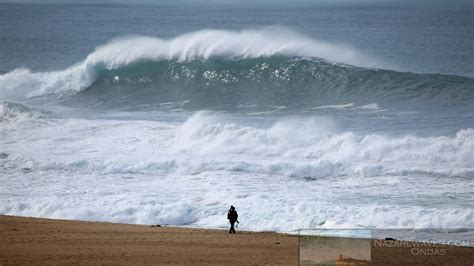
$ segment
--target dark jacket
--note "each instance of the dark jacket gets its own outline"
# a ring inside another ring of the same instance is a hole
[[[233,210],[229,210],[229,211],[227,215],[227,220],[228,218],[231,223],[235,223],[238,219],[238,215],[237,211]]]

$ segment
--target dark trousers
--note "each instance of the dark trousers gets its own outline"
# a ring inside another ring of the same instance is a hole
[[[230,221],[231,226],[229,232],[230,233],[234,233],[235,235],[235,231],[234,227],[235,221]]]

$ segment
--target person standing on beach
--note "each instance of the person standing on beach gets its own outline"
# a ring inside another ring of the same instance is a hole
[[[234,233],[234,234],[236,233],[234,227],[235,222],[239,223],[238,219],[238,215],[237,211],[236,211],[234,206],[231,205],[229,212],[228,210],[227,218],[229,221],[231,225],[229,232],[229,234]]]

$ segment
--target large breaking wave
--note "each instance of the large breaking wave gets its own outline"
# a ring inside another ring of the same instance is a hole
[[[52,72],[42,72],[34,73],[27,69],[17,69],[0,77],[3,85],[2,94],[14,97],[34,96],[69,91],[81,91],[90,86],[100,75],[101,70],[109,70],[118,69],[142,61],[157,61],[176,60],[183,62],[198,60],[206,60],[214,58],[240,59],[249,58],[269,57],[279,54],[289,56],[297,56],[317,58],[321,58],[332,61],[353,64],[374,65],[374,61],[369,61],[351,49],[338,46],[310,39],[288,30],[272,28],[256,30],[246,30],[238,32],[219,30],[204,30],[182,35],[172,39],[164,39],[149,37],[126,37],[115,40],[98,48],[83,61],[64,70]]]
[[[314,40],[287,30],[267,28],[266,29],[238,31],[205,30],[182,35],[172,39],[163,39],[148,37],[133,37],[118,39],[98,48],[83,61],[64,70],[52,72],[33,72],[27,69],[17,69],[0,76],[0,97],[7,99],[21,99],[49,95],[68,103],[93,105],[110,108],[159,105],[168,102],[180,102],[190,109],[212,108],[221,109],[231,109],[246,106],[259,106],[312,107],[324,104],[358,103],[367,104],[372,102],[417,105],[423,103],[427,105],[448,106],[471,102],[474,98],[472,78],[434,74],[416,74],[377,69],[380,63],[349,48]]]

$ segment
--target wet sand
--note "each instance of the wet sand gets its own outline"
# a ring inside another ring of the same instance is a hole
[[[269,232],[250,233],[241,231],[231,235],[222,230],[193,229],[169,227],[152,227],[145,225],[135,225],[43,219],[5,216],[0,216],[0,265],[11,264],[70,264],[74,263],[87,264],[147,264],[151,265],[162,264],[238,264],[242,265],[263,264],[269,264],[294,265],[298,263],[298,239],[294,236]]]
[[[137,225],[73,221],[18,217],[0,215],[0,265],[20,264],[24,265],[39,264],[90,264],[155,265],[160,264],[213,265],[298,265],[301,254],[306,258],[326,256],[325,259],[337,257],[339,252],[331,253],[327,246],[317,245],[315,249],[303,244],[300,254],[299,243],[298,236],[271,232],[239,232],[230,236],[227,231],[219,230],[180,228],[172,227],[152,227],[148,225]],[[369,244],[360,244],[362,240],[352,239],[343,239],[343,244],[347,246],[344,255],[357,254],[358,250],[363,249],[361,254],[371,261],[371,265],[474,265],[474,248],[449,246],[427,247],[422,250],[435,250],[437,254],[425,255],[413,255],[413,248],[406,242],[403,246],[391,245],[392,241],[381,241],[369,240]],[[323,239],[325,243],[340,243],[341,239],[331,238],[329,242]],[[368,247],[370,251],[366,253]]]

